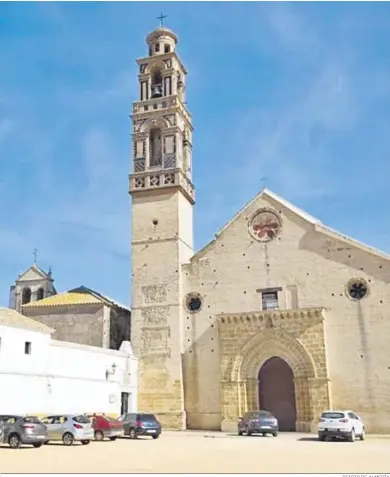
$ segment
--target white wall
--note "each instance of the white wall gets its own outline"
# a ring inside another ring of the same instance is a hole
[[[101,412],[117,414],[121,411],[121,392],[129,392],[129,411],[135,411],[137,404],[137,360],[133,357],[129,344],[123,343],[123,352],[52,340],[49,335],[0,325],[0,413],[25,413],[42,414],[76,412]],[[30,355],[24,355],[24,341],[32,342]],[[115,374],[106,377],[106,371],[112,371],[112,364],[116,365]]]

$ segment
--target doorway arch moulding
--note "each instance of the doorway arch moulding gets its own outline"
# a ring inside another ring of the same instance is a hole
[[[280,357],[293,369],[297,415],[296,430],[302,432],[312,431],[316,428],[318,417],[322,410],[330,407],[330,383],[328,377],[324,331],[324,310],[320,308],[292,310],[291,313],[280,311],[226,315],[218,317],[219,328],[221,365],[221,402],[222,420],[221,429],[229,431],[236,430],[238,417],[248,411],[259,409],[258,374],[264,363],[272,357]],[[274,325],[267,326],[271,318]],[[291,319],[285,319],[287,315]]]

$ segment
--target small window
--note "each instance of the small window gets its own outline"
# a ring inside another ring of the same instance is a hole
[[[170,46],[169,44],[165,44],[164,47],[164,51],[165,53],[169,53],[170,51]]]
[[[37,291],[37,298],[35,299],[39,300],[42,300],[44,297],[44,290],[41,288],[40,287]]]
[[[25,354],[31,354],[31,342],[25,342]]]
[[[323,414],[322,412],[321,418],[326,419],[341,419],[345,417],[344,413],[340,412],[324,412]]]
[[[262,309],[265,310],[274,310],[279,308],[278,301],[278,295],[277,291],[273,292],[266,292],[262,293]]]
[[[91,422],[88,416],[82,415],[77,415],[79,416],[74,416],[73,419],[76,422],[82,424],[87,424]]]
[[[160,44],[158,43],[156,44],[155,45],[155,52],[159,52],[160,50]]]

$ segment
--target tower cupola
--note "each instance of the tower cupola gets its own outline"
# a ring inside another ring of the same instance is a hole
[[[148,35],[146,38],[146,42],[149,48],[149,56],[153,56],[157,55],[166,54],[175,51],[178,39],[176,35],[170,30],[164,27],[159,27]]]

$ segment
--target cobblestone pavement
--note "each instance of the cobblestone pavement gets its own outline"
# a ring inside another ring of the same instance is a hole
[[[309,473],[390,473],[390,438],[368,436],[364,442],[318,442],[312,434],[282,433],[277,438],[256,436],[250,437],[208,432],[167,432],[157,440],[142,438],[135,440],[124,438],[115,441],[93,442],[87,446],[76,444],[71,447],[65,447],[57,442],[40,448],[24,447],[18,450],[12,450],[7,446],[0,446],[0,472],[26,473],[102,473],[181,472],[185,473],[234,472]]]

